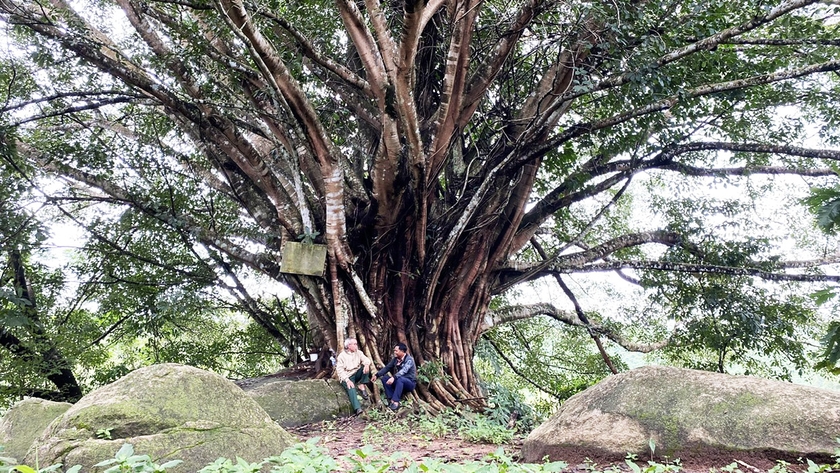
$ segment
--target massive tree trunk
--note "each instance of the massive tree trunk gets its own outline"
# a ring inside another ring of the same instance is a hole
[[[491,299],[517,284],[551,274],[628,268],[729,273],[736,270],[712,265],[680,234],[646,228],[592,236],[591,229],[639,173],[658,171],[693,176],[794,173],[810,176],[834,175],[807,160],[840,159],[840,151],[793,146],[783,136],[770,143],[711,141],[731,124],[720,109],[732,110],[753,89],[764,91],[794,79],[840,70],[838,60],[796,51],[785,64],[745,59],[740,47],[763,59],[788,46],[783,20],[818,3],[802,0],[781,3],[768,10],[763,2],[706,9],[704,3],[518,1],[446,0],[297,2],[106,0],[108,15],[87,15],[65,1],[0,0],[3,19],[49,42],[39,60],[54,60],[56,90],[35,99],[57,107],[14,123],[32,138],[18,148],[44,169],[86,184],[170,227],[215,257],[214,266],[244,265],[291,286],[303,297],[326,346],[339,350],[345,336],[355,336],[378,364],[384,363],[394,342],[407,342],[418,362],[441,361],[446,374],[419,388],[421,396],[436,407],[483,403],[473,365],[474,346],[482,333],[495,324],[542,314],[641,349],[570,311],[540,304],[489,311]],[[324,277],[281,273],[283,243],[303,239],[327,245],[328,255]],[[692,164],[719,149],[750,156],[784,156],[784,165],[763,165],[745,159],[742,167],[715,169]],[[688,264],[613,256],[622,250],[651,243],[679,249]],[[58,153],[26,125],[39,119],[76,148]],[[573,205],[617,190],[614,199],[586,218],[570,215]],[[744,119],[733,137],[769,136],[759,120]],[[528,245],[540,230],[555,234],[547,252],[529,252]],[[78,76],[98,78],[90,83],[64,79],[65,55],[78,60]],[[748,267],[745,274],[796,279],[777,261],[771,270]],[[834,43],[802,39],[795,47],[810,50]],[[819,78],[806,84],[817,98],[828,81]],[[126,31],[100,21],[119,16]],[[30,102],[22,100],[11,108],[24,111]],[[66,96],[85,102],[64,106]]]

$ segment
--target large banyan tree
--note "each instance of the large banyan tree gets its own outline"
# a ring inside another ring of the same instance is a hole
[[[440,360],[446,374],[420,386],[420,397],[438,407],[481,398],[472,362],[478,337],[497,324],[544,314],[631,348],[641,348],[610,325],[588,318],[584,311],[544,304],[491,305],[491,298],[537,278],[586,272],[634,270],[639,274],[677,274],[785,281],[837,280],[818,269],[834,260],[825,256],[795,261],[759,248],[752,252],[709,240],[700,227],[660,219],[605,225],[610,209],[622,205],[631,216],[649,216],[640,207],[680,200],[681,183],[711,178],[741,185],[752,175],[796,175],[815,185],[832,185],[837,161],[839,40],[837,2],[808,0],[603,1],[495,0],[0,0],[5,32],[2,103],[4,139],[15,142],[16,155],[68,184],[51,199],[61,204],[107,205],[128,220],[145,218],[191,247],[246,297],[236,269],[245,266],[290,286],[302,298],[325,346],[338,347],[346,336],[358,337],[364,350],[381,363],[397,340],[407,343],[419,363]],[[324,244],[328,253],[322,276],[281,272],[287,242]],[[626,201],[636,187],[657,179],[661,194]],[[730,217],[747,207],[722,209]],[[273,329],[255,310],[255,321]]]

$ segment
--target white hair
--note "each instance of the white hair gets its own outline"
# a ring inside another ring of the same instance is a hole
[[[354,338],[346,338],[344,342],[344,348],[347,349],[351,343],[356,342],[356,339]]]

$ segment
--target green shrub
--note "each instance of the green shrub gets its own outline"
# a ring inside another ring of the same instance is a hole
[[[488,403],[488,407],[485,412],[496,424],[506,427],[512,418],[515,418],[513,428],[519,432],[526,433],[531,431],[541,420],[539,415],[535,409],[524,402],[519,394],[500,384],[494,383],[483,383],[482,386],[489,394]]]
[[[478,443],[505,444],[510,442],[513,438],[514,432],[499,424],[483,416],[475,416],[471,422],[462,426],[459,432],[462,438],[471,442]]]

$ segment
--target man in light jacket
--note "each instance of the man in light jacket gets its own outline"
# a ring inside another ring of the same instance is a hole
[[[355,338],[347,338],[344,343],[344,349],[338,356],[336,362],[336,373],[340,382],[345,389],[355,414],[358,415],[363,411],[359,400],[357,396],[357,390],[363,399],[367,400],[369,396],[365,388],[365,383],[371,382],[370,375],[371,360],[367,357],[358,348],[358,344]]]

